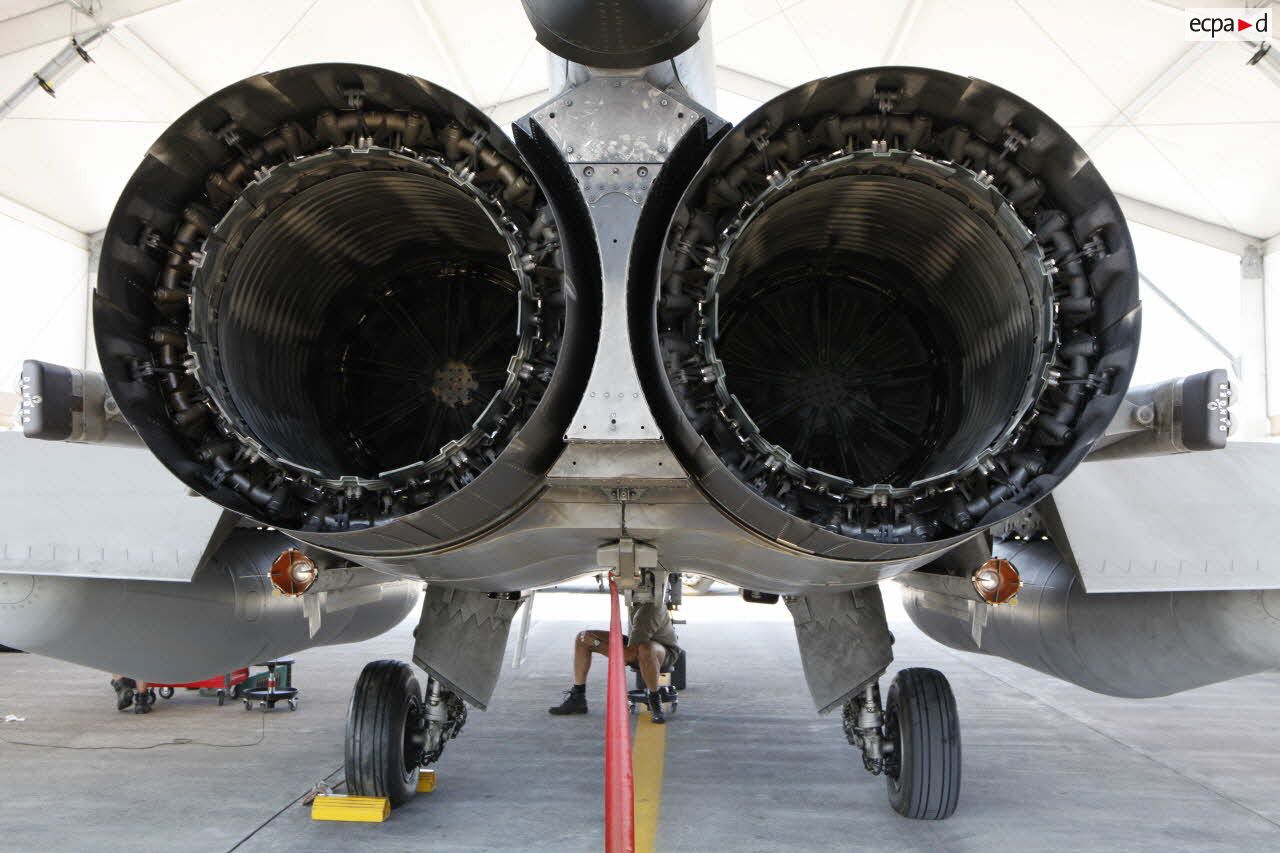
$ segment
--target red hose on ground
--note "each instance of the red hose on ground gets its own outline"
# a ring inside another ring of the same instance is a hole
[[[605,827],[606,853],[634,853],[635,846],[634,823],[634,795],[630,727],[630,714],[628,706],[619,599],[619,593],[615,582],[610,579],[611,610],[607,688],[605,756]]]

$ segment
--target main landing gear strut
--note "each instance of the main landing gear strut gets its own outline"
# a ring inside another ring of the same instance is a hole
[[[348,712],[345,740],[345,768],[348,791],[354,796],[387,797],[393,807],[403,804],[415,793],[420,769],[438,760],[447,741],[457,736],[466,721],[466,706],[457,695],[444,689],[439,681],[428,676],[425,693],[420,687],[417,675],[409,665],[399,661],[382,660],[370,663],[364,669],[354,689]]]
[[[890,804],[898,814],[915,819],[942,819],[951,815],[957,807],[961,777],[961,741],[955,700],[945,676],[934,669],[910,668],[899,671],[892,681],[883,708],[878,683],[873,680],[859,695],[845,703],[843,711],[844,730],[849,742],[862,751],[865,768],[874,775],[885,774]]]

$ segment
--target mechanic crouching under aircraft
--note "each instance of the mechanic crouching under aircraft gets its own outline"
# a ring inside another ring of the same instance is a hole
[[[641,601],[637,596],[629,603],[630,633],[623,635],[624,664],[638,667],[645,686],[645,700],[653,723],[662,724],[666,722],[659,682],[661,670],[675,666],[681,652],[670,616],[666,608],[656,600]],[[587,714],[588,708],[585,691],[592,653],[608,657],[610,632],[605,630],[587,630],[579,633],[574,640],[574,681],[561,704],[548,709],[552,715]]]

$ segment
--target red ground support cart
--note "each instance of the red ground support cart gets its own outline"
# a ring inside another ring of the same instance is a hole
[[[234,699],[239,698],[241,686],[249,677],[249,669],[245,667],[226,674],[199,681],[169,684],[148,681],[148,687],[156,690],[161,698],[168,699],[172,698],[176,689],[200,690],[203,695],[216,695],[220,706],[224,704],[228,697]]]

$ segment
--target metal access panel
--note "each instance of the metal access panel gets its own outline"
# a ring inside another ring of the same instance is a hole
[[[559,151],[583,195],[594,230],[601,267],[602,299],[600,342],[586,391],[566,437],[571,442],[657,441],[662,438],[648,404],[633,362],[628,299],[628,267],[643,204],[660,170],[677,144],[704,116],[693,103],[671,91],[664,91],[642,77],[623,74],[593,76],[570,88],[531,113],[527,119],[541,129]]]
[[[153,455],[141,449],[32,440],[17,432],[0,432],[0,471],[5,472],[0,494],[0,573],[11,573],[149,580],[190,581],[224,512],[219,506],[191,494]]]
[[[1081,465],[1047,500],[1044,514],[1049,520],[1055,508],[1087,592],[1179,591],[1280,588],[1280,444],[1229,442],[1225,450],[1091,462]]]

